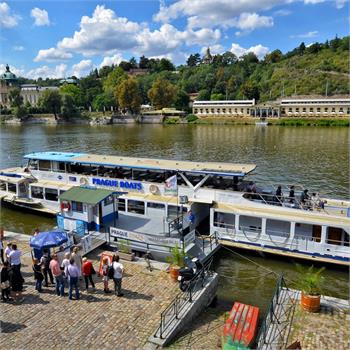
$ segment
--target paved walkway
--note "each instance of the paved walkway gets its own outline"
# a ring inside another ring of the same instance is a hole
[[[159,317],[161,312],[171,301],[178,291],[177,284],[170,281],[168,274],[158,270],[148,271],[141,265],[129,262],[123,262],[125,269],[125,277],[123,281],[123,288],[124,296],[120,298],[110,294],[104,294],[101,279],[94,275],[97,291],[89,293],[83,290],[81,300],[68,300],[68,297],[58,297],[53,293],[54,287],[45,288],[45,293],[37,293],[34,289],[34,282],[31,270],[31,262],[28,244],[22,241],[19,246],[25,254],[24,259],[24,265],[22,269],[25,280],[24,302],[18,305],[6,303],[0,303],[1,330],[0,339],[1,348],[22,350],[37,349],[41,347],[64,349],[69,347],[73,349],[140,349],[159,323]],[[99,266],[96,259],[94,263],[97,272]]]
[[[291,328],[291,332],[289,338],[289,345],[295,341],[300,341],[303,350],[325,349],[330,349],[345,350],[350,349],[350,310],[349,305],[346,301],[339,299],[327,297],[322,297],[321,302],[321,309],[319,313],[310,313],[302,310],[298,302],[296,307],[294,317]]]

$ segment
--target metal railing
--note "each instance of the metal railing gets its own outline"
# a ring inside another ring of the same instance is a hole
[[[216,231],[213,232],[215,233],[208,235],[210,236],[205,236],[201,235],[196,229],[196,233],[197,237],[201,239],[202,243],[202,251],[205,252],[206,245],[207,246],[209,246],[211,251],[216,248],[216,247],[219,243],[219,241],[218,236]],[[208,243],[207,245],[205,244]]]
[[[276,287],[264,319],[263,319],[256,342],[256,347],[258,350],[263,349],[286,349],[288,337],[290,331],[292,318],[294,311],[295,300],[291,296],[287,285],[282,274],[281,274],[276,284]]]
[[[205,281],[207,276],[211,273],[211,268],[213,259],[210,259],[205,263],[203,268],[195,274],[195,275],[189,283],[188,287],[185,292],[181,292],[177,294],[173,300],[164,311],[160,314],[160,324],[157,330],[153,336],[157,338],[164,339],[164,334],[172,330],[175,325],[174,321],[178,320],[181,313],[187,305],[192,302],[196,295],[201,291],[204,286]]]

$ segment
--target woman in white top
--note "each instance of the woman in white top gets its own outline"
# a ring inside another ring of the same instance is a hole
[[[73,254],[72,252],[71,258],[73,258],[76,266],[78,267],[79,273],[79,277],[81,277],[82,259],[82,258],[79,252],[79,247],[74,247],[73,250]]]
[[[68,286],[68,267],[70,263],[70,253],[65,253],[64,258],[62,261],[61,268],[62,270],[63,268],[64,276],[64,280],[65,286]]]

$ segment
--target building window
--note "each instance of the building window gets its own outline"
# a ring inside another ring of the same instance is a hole
[[[238,111],[238,109],[236,107],[234,111],[235,111],[236,114]]]
[[[141,201],[132,200],[128,200],[128,212],[139,214],[145,215],[145,203]]]
[[[8,191],[14,193],[16,193],[17,192],[16,185],[17,184],[9,183],[8,184]]]
[[[124,213],[126,209],[124,208],[126,208],[125,203],[125,199],[120,199],[119,197],[118,202],[118,211],[124,211]]]
[[[198,114],[198,109],[196,107],[194,110],[195,115],[197,112]]]
[[[109,206],[107,205],[113,204],[113,196],[112,195],[108,196],[108,197],[104,199],[104,206]]]
[[[348,107],[347,110],[347,114],[350,114],[350,107]]]
[[[317,112],[321,112],[321,108],[317,108]]]
[[[45,199],[51,201],[58,201],[58,190],[56,189],[52,189],[46,188],[45,191]]]
[[[211,113],[215,113],[215,111],[213,107],[211,110]]]
[[[80,202],[78,202],[72,201],[72,211],[77,212],[83,213],[83,204]]]
[[[327,107],[323,109],[325,110],[323,111],[328,112],[328,108]]]
[[[288,111],[289,112],[291,113],[292,112],[292,108],[289,108]]]
[[[241,109],[241,113],[244,113],[244,109],[242,107]]]
[[[304,109],[301,111],[306,112],[306,108],[302,108]]]
[[[43,189],[42,187],[32,186],[31,189],[31,197],[34,198],[43,199],[44,197],[43,193]]]
[[[311,107],[310,110],[311,114],[312,113],[314,112],[314,108]]]
[[[206,109],[206,113],[208,114],[209,113],[209,109]]]
[[[226,113],[226,109],[224,107],[222,110],[223,113]]]
[[[332,108],[332,113],[336,112],[335,111],[335,108]]]
[[[203,109],[200,109],[200,113],[202,114],[203,113]]]
[[[299,108],[298,107],[295,109],[297,113],[298,111],[299,113]]]
[[[344,111],[342,107],[340,107],[339,110],[340,113],[343,113]]]

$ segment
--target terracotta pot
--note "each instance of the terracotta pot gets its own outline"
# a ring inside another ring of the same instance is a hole
[[[170,266],[170,271],[169,269],[170,275],[170,277],[175,281],[179,280],[178,279],[180,267],[178,266]]]
[[[309,312],[318,312],[320,308],[320,295],[316,295],[316,296],[305,294],[302,291],[301,296],[301,305],[303,309]]]

